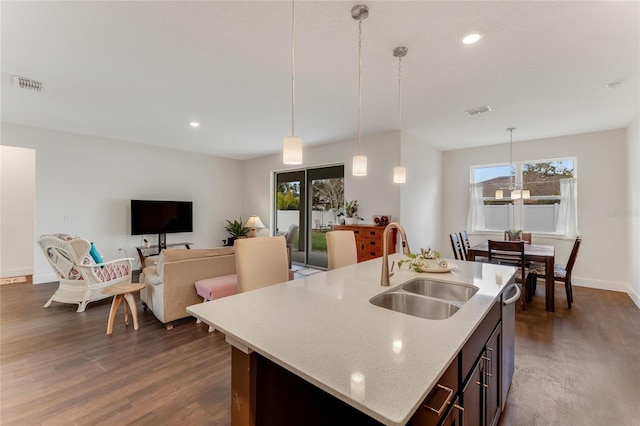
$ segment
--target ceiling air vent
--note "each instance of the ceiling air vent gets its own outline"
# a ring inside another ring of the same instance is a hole
[[[13,83],[14,85],[24,89],[32,90],[40,92],[43,88],[43,83],[32,79],[17,76],[13,76]]]
[[[480,107],[479,107],[468,110],[465,111],[467,115],[472,116],[473,116],[486,113],[491,111],[491,108],[488,106],[482,106]]]

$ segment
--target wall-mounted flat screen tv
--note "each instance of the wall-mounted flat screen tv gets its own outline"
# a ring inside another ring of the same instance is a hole
[[[190,201],[168,201],[146,200],[131,200],[131,235],[193,232],[193,203]]]

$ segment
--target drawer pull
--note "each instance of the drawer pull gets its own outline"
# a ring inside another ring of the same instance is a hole
[[[485,349],[488,351],[487,354],[489,357],[490,358],[487,363],[488,365],[488,371],[490,371],[490,373],[488,373],[488,376],[492,376],[493,370],[493,365],[492,361],[493,357],[493,349],[488,347]]]
[[[475,383],[480,386],[482,386],[486,388],[489,388],[489,385],[485,383],[481,383],[480,381],[476,381]]]
[[[485,356],[480,357],[485,361],[486,370],[484,373],[485,375],[490,377],[492,376],[491,372],[489,372],[491,368],[491,359]]]
[[[453,389],[447,387],[437,383],[437,387],[444,390],[448,392],[449,394],[444,402],[441,407],[437,410],[429,406],[425,403],[423,405],[424,407],[440,416],[451,401],[453,397],[454,392]]]

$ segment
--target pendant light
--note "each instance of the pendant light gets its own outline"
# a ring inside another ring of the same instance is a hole
[[[291,82],[292,126],[291,136],[284,138],[283,145],[283,160],[284,164],[295,165],[302,164],[302,139],[295,136],[295,0],[292,0],[292,34],[291,57]]]
[[[398,57],[398,130],[398,156],[399,166],[394,168],[393,179],[394,183],[406,183],[406,168],[402,166],[402,153],[401,149],[402,143],[402,122],[401,118],[402,114],[402,105],[401,100],[402,95],[401,74],[401,62],[403,57],[407,55],[408,51],[407,47],[402,46],[394,49],[393,52],[394,57]]]
[[[514,177],[515,171],[513,170],[512,159],[512,136],[514,128],[507,128],[506,130],[510,132],[510,183],[508,188],[510,191],[510,199],[514,200],[522,198],[523,199],[530,199],[530,190],[522,189],[522,185],[514,184]],[[498,189],[495,193],[495,199],[503,199],[504,196],[503,189]]]
[[[367,18],[369,14],[369,10],[367,6],[363,4],[354,6],[351,10],[351,15],[353,19],[357,20],[359,25],[358,30],[358,132],[357,155],[353,157],[352,168],[352,176],[367,176],[367,157],[360,154],[361,132],[361,106],[362,102],[361,79],[361,62],[362,39],[361,35],[362,31],[362,21]]]

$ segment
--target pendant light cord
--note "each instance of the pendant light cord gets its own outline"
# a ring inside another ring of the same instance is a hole
[[[509,128],[507,129],[510,133],[510,185],[509,190],[513,190],[516,188],[514,180],[514,172],[512,162],[512,135],[514,128]]]
[[[292,0],[292,35],[291,58],[291,73],[292,77],[291,82],[291,92],[292,114],[292,136],[295,136],[295,0]]]
[[[398,127],[399,131],[398,138],[398,153],[399,165],[402,165],[401,157],[402,131],[402,101],[401,103],[402,96],[401,73],[401,66],[402,56],[398,56],[399,58],[398,75]]]
[[[361,116],[362,96],[361,85],[362,81],[361,74],[361,62],[362,64],[361,56],[362,40],[361,36],[362,28],[362,20],[360,20],[359,23],[358,60],[358,134],[357,155],[360,155],[361,129]]]

